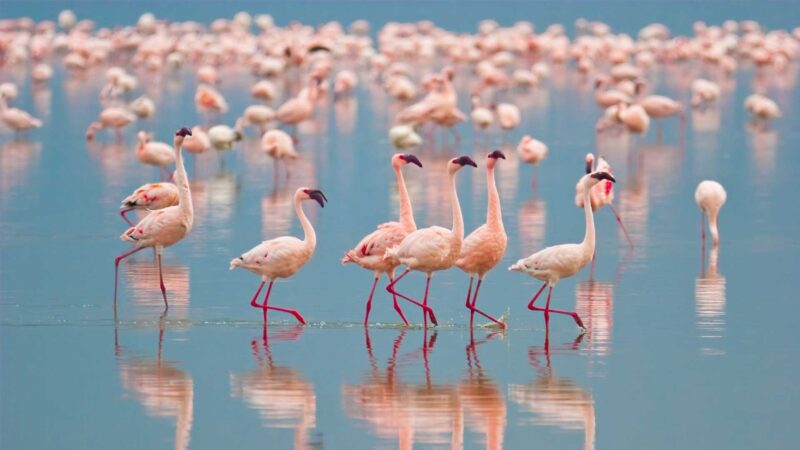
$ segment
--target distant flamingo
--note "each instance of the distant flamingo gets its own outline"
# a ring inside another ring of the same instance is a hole
[[[702,239],[705,244],[705,216],[708,215],[709,224],[709,228],[712,238],[713,246],[719,245],[719,236],[717,222],[719,211],[726,201],[727,197],[726,191],[721,184],[715,181],[706,180],[700,182],[695,192],[695,200],[701,210],[701,225]]]
[[[420,229],[409,234],[403,240],[400,245],[387,250],[385,257],[394,259],[408,268],[387,286],[387,291],[415,304],[423,309],[424,325],[426,329],[429,315],[433,324],[438,325],[433,311],[427,304],[430,282],[434,272],[448,269],[454,264],[460,255],[464,234],[463,218],[456,188],[456,173],[466,165],[477,167],[476,163],[467,156],[460,156],[449,161],[447,167],[450,183],[450,196],[453,220],[452,230],[437,226]],[[395,290],[395,285],[413,269],[427,274],[425,295],[422,303],[401,294]]]
[[[142,119],[146,119],[152,116],[155,112],[155,104],[149,97],[145,96],[141,96],[134,100],[129,104],[129,108],[137,117]]]
[[[174,140],[174,146],[177,157],[176,163],[175,180],[179,193],[179,205],[172,206],[153,212],[140,221],[137,225],[126,230],[120,237],[123,241],[131,242],[134,246],[131,250],[122,254],[115,259],[115,293],[114,298],[116,307],[118,267],[121,260],[145,248],[151,247],[155,248],[159,270],[160,285],[166,309],[168,305],[162,270],[162,257],[163,249],[178,242],[188,235],[191,230],[193,222],[193,208],[187,173],[184,166],[181,150],[184,138],[192,133],[186,128],[182,128],[176,134]]]
[[[524,273],[545,282],[528,304],[528,309],[535,311],[543,311],[546,324],[549,320],[549,312],[571,316],[579,327],[584,328],[583,323],[577,313],[562,310],[550,309],[550,301],[553,288],[560,279],[573,276],[590,262],[595,250],[595,228],[589,192],[595,186],[603,180],[616,181],[613,176],[605,172],[596,172],[585,175],[581,180],[584,185],[585,236],[581,244],[564,244],[548,247],[521,260],[509,267],[509,271],[516,271]],[[543,291],[549,285],[546,308],[535,307],[535,302]]]
[[[289,100],[279,107],[276,113],[276,119],[285,124],[295,126],[312,116],[314,103],[319,98],[319,82],[313,78],[308,87],[300,91],[297,96]]]
[[[40,128],[42,125],[42,121],[32,116],[27,112],[17,108],[8,107],[6,103],[6,98],[4,95],[0,95],[0,119],[17,134],[22,131],[26,131],[32,128]]]
[[[410,163],[422,167],[422,163],[414,155],[397,153],[392,157],[391,162],[397,181],[400,211],[399,222],[389,222],[379,225],[378,229],[366,236],[351,250],[347,251],[341,261],[343,265],[352,262],[374,273],[374,281],[367,301],[364,325],[367,326],[375,288],[381,276],[386,273],[392,283],[398,262],[392,259],[384,259],[385,251],[400,244],[407,235],[417,230],[411,203],[402,172],[401,167]],[[408,323],[397,301],[397,297],[393,293],[393,301],[394,307],[406,326]]]
[[[479,227],[464,239],[459,257],[454,265],[469,275],[470,279],[465,305],[470,311],[470,325],[472,326],[475,311],[504,328],[506,324],[478,309],[476,305],[479,291],[485,275],[497,265],[504,255],[507,245],[507,236],[503,225],[500,199],[495,180],[494,169],[498,159],[505,159],[505,155],[500,150],[495,150],[488,155],[487,166],[487,197],[488,201],[486,223]],[[477,275],[478,281],[474,295],[470,300],[473,282]]]
[[[521,116],[519,108],[515,105],[510,103],[499,103],[496,108],[496,113],[498,118],[498,122],[503,130],[508,130],[516,128],[521,123]]]
[[[766,128],[769,120],[780,118],[782,115],[781,111],[776,102],[766,96],[759,94],[752,94],[745,99],[745,108],[751,115],[753,121],[763,128]]]
[[[194,154],[201,154],[209,150],[211,146],[211,141],[207,133],[200,126],[196,126],[191,129],[192,134],[185,139],[183,147],[187,151]]]
[[[279,162],[288,159],[295,159],[299,158],[299,154],[297,153],[291,136],[282,130],[276,129],[265,132],[261,140],[261,149],[275,160],[275,172],[277,180]],[[284,164],[287,179],[289,175],[288,169]]]
[[[529,135],[524,135],[517,147],[517,152],[522,162],[533,165],[535,169],[540,162],[547,158],[548,148],[543,142],[533,138]],[[535,171],[532,183],[535,191],[536,181],[536,174]]]
[[[650,95],[641,99],[637,102],[645,111],[649,117],[658,121],[660,134],[660,119],[671,117],[679,117],[681,122],[685,121],[685,117],[682,105],[674,99],[660,95]]]
[[[628,242],[633,247],[633,243],[622,221],[620,216],[613,205],[614,193],[613,191],[614,185],[611,181],[603,181],[594,186],[589,193],[592,212],[596,211],[604,206],[608,206],[614,215]],[[601,155],[595,162],[595,157],[593,153],[588,153],[585,158],[586,166],[586,175],[595,172],[605,172],[611,174],[612,170],[607,161]],[[584,204],[585,184],[581,178],[576,185],[576,190],[575,203],[578,208],[583,208]]]
[[[204,84],[199,84],[196,90],[195,99],[195,103],[199,111],[206,112],[223,113],[228,110],[228,105],[222,94],[211,86]]]
[[[471,118],[475,127],[482,129],[488,128],[494,122],[494,115],[490,109],[482,105],[479,97],[475,96],[472,99],[472,107]]]
[[[141,130],[137,135],[138,143],[136,151],[136,155],[140,162],[158,167],[162,173],[166,172],[169,179],[169,172],[166,167],[176,162],[176,152],[167,144],[163,142],[155,142],[151,141],[152,134]]]
[[[136,116],[125,108],[113,106],[104,109],[99,115],[97,121],[90,124],[86,133],[86,139],[90,141],[94,139],[97,131],[107,128],[113,129],[118,139],[122,139],[122,129],[136,120]]]
[[[704,79],[700,78],[693,81],[691,86],[692,94],[691,102],[693,107],[700,107],[717,101],[721,94],[721,88],[717,83]]]
[[[141,186],[134,191],[134,193],[124,199],[121,204],[120,209],[120,216],[131,226],[136,226],[124,215],[128,212],[135,209],[142,210],[158,210],[179,204],[179,191],[177,186],[172,183],[149,183]]]
[[[422,143],[422,139],[412,125],[395,125],[389,131],[389,139],[395,148],[402,150],[418,146]]]
[[[241,123],[242,127],[253,126],[258,128],[261,133],[264,133],[268,124],[275,119],[276,114],[272,108],[264,105],[251,105],[246,108],[241,117]]]
[[[291,236],[285,236],[265,241],[238,257],[231,260],[230,265],[231,270],[240,267],[260,276],[262,280],[250,304],[257,308],[262,308],[264,321],[267,323],[267,310],[274,310],[292,314],[300,323],[305,324],[305,320],[298,311],[269,305],[269,299],[274,281],[279,278],[287,278],[292,276],[304,266],[312,257],[316,246],[316,235],[313,227],[303,211],[301,203],[307,200],[315,200],[322,208],[327,200],[322,191],[305,187],[297,188],[294,197],[294,208],[304,230],[304,240]],[[257,299],[267,280],[269,284],[263,304],[259,305]]]

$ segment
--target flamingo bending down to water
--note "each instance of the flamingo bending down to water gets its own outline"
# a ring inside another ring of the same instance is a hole
[[[262,281],[250,303],[253,307],[262,308],[264,320],[266,324],[268,310],[274,310],[292,314],[300,323],[305,324],[305,320],[298,311],[269,305],[268,303],[273,284],[276,279],[290,277],[302,268],[312,257],[316,246],[316,235],[313,227],[303,211],[301,203],[306,200],[313,200],[318,202],[322,208],[327,200],[322,191],[301,186],[294,194],[294,204],[296,213],[304,231],[304,240],[291,236],[284,236],[262,242],[247,252],[230,261],[230,270],[240,267],[262,277]],[[259,305],[256,300],[267,280],[269,284],[263,304]]]
[[[374,281],[367,301],[364,325],[367,326],[375,288],[381,276],[386,273],[392,283],[398,262],[392,259],[384,258],[386,251],[400,244],[408,234],[417,230],[411,203],[402,172],[401,167],[410,163],[422,167],[422,164],[415,155],[397,153],[392,158],[391,162],[397,180],[400,211],[399,222],[389,222],[379,225],[378,229],[366,236],[352,250],[347,251],[341,262],[345,264],[352,262],[374,273]],[[394,308],[400,316],[406,326],[408,323],[397,301],[397,296],[393,294],[393,302]]]
[[[159,271],[160,286],[166,309],[168,305],[162,270],[162,250],[178,242],[188,235],[191,230],[193,222],[193,208],[188,178],[184,165],[181,150],[184,138],[192,133],[186,128],[182,128],[175,135],[174,142],[175,154],[177,155],[175,177],[175,183],[178,187],[179,201],[177,205],[155,211],[144,218],[137,225],[126,230],[120,237],[123,241],[131,242],[134,246],[131,250],[122,254],[115,259],[115,292],[114,299],[116,304],[118,273],[118,267],[121,260],[145,248],[151,247],[155,248]]]
[[[465,305],[470,311],[470,323],[472,326],[475,311],[504,328],[506,324],[478,309],[476,305],[479,290],[485,275],[499,263],[505,253],[507,245],[507,236],[503,225],[500,201],[494,175],[494,167],[499,159],[505,159],[505,155],[498,149],[488,155],[487,168],[487,178],[488,202],[486,223],[479,227],[464,239],[461,249],[461,253],[454,265],[469,275],[470,279]],[[473,282],[477,275],[478,281],[474,295],[470,300]]]
[[[717,224],[718,213],[726,201],[727,197],[726,191],[721,184],[715,181],[705,180],[698,184],[695,194],[695,200],[701,210],[701,230],[703,243],[705,243],[705,215],[708,215],[709,224],[709,228],[714,246],[719,245],[719,236]]]
[[[613,183],[609,181],[604,181],[594,186],[589,194],[592,211],[596,211],[604,206],[608,206],[614,215],[630,246],[633,247],[633,243],[623,223],[619,214],[613,206],[612,202],[614,198],[613,187]],[[592,153],[588,153],[585,158],[586,164],[586,175],[595,172],[605,172],[611,174],[612,172],[611,168],[607,161],[600,155],[595,162],[595,157]],[[585,185],[582,179],[576,185],[576,192],[575,203],[578,208],[584,208],[584,193]]]
[[[105,128],[113,128],[118,139],[122,138],[121,130],[128,125],[136,120],[136,116],[125,108],[113,106],[104,109],[99,115],[96,122],[91,123],[87,130],[86,135],[87,140],[93,140],[97,132]]]
[[[428,314],[433,324],[438,325],[433,311],[427,304],[430,283],[433,272],[445,270],[453,266],[460,255],[464,234],[463,218],[456,188],[456,173],[466,165],[477,167],[476,163],[468,156],[460,156],[449,161],[447,167],[450,184],[450,192],[453,222],[451,231],[443,227],[435,226],[421,229],[407,235],[399,245],[387,250],[385,258],[393,259],[406,266],[406,270],[386,287],[387,291],[419,306],[423,309],[424,325],[427,329]],[[395,291],[395,285],[413,269],[427,274],[426,287],[423,302],[419,302]]]
[[[174,183],[150,183],[141,186],[134,191],[134,193],[124,199],[121,204],[120,209],[120,216],[131,226],[135,225],[125,216],[129,211],[137,209],[140,210],[158,210],[179,204],[179,189]]]
[[[574,275],[590,262],[595,250],[595,230],[590,195],[591,189],[605,179],[614,183],[616,178],[605,172],[595,172],[583,176],[581,180],[583,184],[585,220],[586,227],[584,239],[580,244],[564,244],[548,247],[521,260],[509,267],[509,271],[517,271],[525,273],[545,282],[528,304],[528,309],[535,311],[544,311],[546,324],[549,320],[549,312],[571,316],[579,327],[586,328],[577,313],[549,308],[553,288],[561,278],[566,278]],[[549,286],[547,301],[545,308],[536,307],[535,302],[546,286]]]

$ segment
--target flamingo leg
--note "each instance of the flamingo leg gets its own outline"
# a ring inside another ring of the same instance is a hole
[[[506,323],[502,322],[490,315],[477,308],[476,304],[480,287],[483,279],[479,278],[471,305],[471,322],[470,324],[472,329],[472,320],[475,312],[483,316],[487,319],[492,321],[503,328],[506,328]]]
[[[262,307],[264,311],[264,320],[266,323],[267,310],[273,310],[291,314],[297,319],[300,323],[305,325],[307,323],[300,313],[296,310],[273,306],[268,305],[269,298],[274,281],[273,280],[268,288]]]
[[[529,303],[527,307],[530,310],[535,310],[534,304],[535,302],[541,294],[547,285],[545,282],[542,286],[536,293],[532,299]]]
[[[622,221],[620,216],[616,210],[610,202],[608,206],[615,216],[616,219],[626,238],[626,239],[631,247],[634,247],[633,241],[631,239]]]
[[[702,210],[701,211],[701,230],[702,244],[705,245],[706,238],[705,227],[705,216]]]
[[[433,310],[425,304],[421,303],[402,294],[401,294],[395,290],[395,285],[412,270],[407,268],[400,276],[392,280],[386,289],[390,293],[397,296],[418,306],[423,309],[423,311],[428,313],[431,317],[431,321],[436,325],[438,324],[434,314]]]
[[[527,308],[534,311],[543,311],[546,323],[549,323],[549,312],[571,316],[578,326],[585,329],[585,327],[577,312],[573,312],[549,308],[553,288],[551,286],[548,291],[547,301],[545,308],[535,306],[534,303],[547,284],[546,282],[533,298]]]
[[[466,296],[465,305],[466,308],[471,310],[471,303],[470,301],[474,277],[471,276],[469,280],[468,291]]]
[[[166,289],[163,278],[162,263],[162,256],[160,252],[157,252],[157,258],[159,273],[160,288],[162,292],[163,297],[165,306],[165,312],[169,306],[166,293]]]
[[[120,216],[132,227],[136,225],[126,217],[126,213],[127,213],[133,210],[135,208],[128,208],[120,210]]]
[[[368,328],[368,320],[372,305],[372,301],[373,297],[379,278],[378,276],[375,276],[369,296],[366,305],[366,310],[364,322],[364,326]]]
[[[393,305],[393,306],[395,310],[400,316],[403,321],[405,326],[408,326],[409,324],[397,300],[397,295],[393,294],[392,293]],[[390,282],[391,283],[393,279],[393,275],[388,275]]]
[[[257,299],[266,282],[262,281],[259,286],[257,290],[250,303],[252,307],[260,308],[262,306],[258,304],[257,303]]]
[[[120,262],[125,258],[145,248],[146,247],[139,247],[131,250],[122,254],[115,258],[115,280],[114,297],[114,301],[116,305],[117,292],[118,280],[118,267]]]

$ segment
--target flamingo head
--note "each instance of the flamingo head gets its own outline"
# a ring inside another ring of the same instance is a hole
[[[602,181],[606,180],[612,183],[616,183],[616,179],[610,173],[602,171],[597,171],[586,176],[586,183],[589,188],[593,187]]]
[[[297,191],[303,195],[302,200],[315,200],[320,206],[324,208],[324,205],[327,199],[322,191],[317,189],[301,188]]]
[[[498,159],[506,159],[506,158],[503,152],[499,150],[495,150],[488,154],[488,156],[487,167],[491,169],[492,167],[493,169],[496,163],[497,163]]]
[[[450,160],[448,164],[448,172],[452,174],[456,172],[465,166],[477,167],[477,164],[468,156],[464,155]]]
[[[187,137],[185,136],[190,136],[192,135],[192,131],[188,128],[184,127],[180,129],[175,133],[176,136]]]
[[[405,154],[397,153],[396,158],[400,164],[412,164],[416,165],[421,168],[423,167],[422,162],[414,155],[409,153]]]

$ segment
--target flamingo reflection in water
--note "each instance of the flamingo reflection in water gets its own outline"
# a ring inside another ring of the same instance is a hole
[[[119,343],[119,326],[115,313],[115,350],[119,367],[121,383],[127,394],[141,403],[148,415],[154,417],[174,418],[176,422],[174,450],[185,450],[189,446],[193,421],[193,381],[190,375],[171,362],[162,360],[163,341],[165,330],[165,315],[162,315],[158,322],[159,331],[157,356],[155,360],[148,358],[125,356],[123,348]]]
[[[302,334],[304,328],[300,325],[277,332],[268,338],[266,325],[261,343],[256,339],[251,341],[252,352],[258,363],[258,368],[246,373],[230,374],[231,396],[243,399],[249,407],[256,410],[267,428],[294,429],[293,446],[294,450],[303,450],[319,447],[322,443],[315,443],[309,436],[309,431],[316,427],[316,413],[317,405],[314,385],[304,377],[302,373],[293,368],[276,364],[269,346],[269,340],[284,341],[298,339]]]
[[[464,424],[458,387],[451,384],[434,384],[431,379],[427,353],[434,348],[437,336],[435,331],[428,339],[427,330],[423,331],[424,342],[421,348],[398,357],[398,351],[406,334],[406,330],[401,330],[393,345],[392,353],[387,362],[385,371],[381,371],[372,351],[369,330],[365,328],[366,346],[371,368],[365,381],[354,385],[343,385],[342,390],[343,406],[347,415],[362,422],[381,439],[397,439],[399,450],[411,450],[415,444],[448,445],[452,448],[462,448]],[[402,381],[398,372],[405,363],[416,360],[422,357],[426,381],[419,384],[413,384]]]
[[[507,419],[507,409],[504,397],[499,385],[486,373],[478,358],[476,347],[490,340],[498,331],[488,334],[486,338],[476,342],[471,329],[470,336],[470,342],[466,348],[466,352],[468,368],[467,375],[458,386],[458,393],[465,417],[465,425],[476,432],[484,435],[486,450],[498,450],[503,448],[505,430]]]
[[[701,274],[695,281],[695,292],[697,324],[697,329],[703,344],[700,349],[700,353],[706,355],[722,355],[726,353],[712,343],[720,341],[724,334],[725,328],[726,284],[726,278],[719,273],[718,266],[718,258],[719,246],[713,246],[709,252],[708,261],[708,266],[705,265],[705,246],[701,254],[703,264]]]
[[[512,401],[520,406],[522,413],[533,416],[525,421],[534,425],[548,426],[570,431],[583,430],[584,450],[591,450],[595,448],[596,423],[596,414],[594,400],[590,392],[566,378],[559,377],[551,367],[548,322],[544,347],[530,347],[529,352],[530,364],[537,370],[538,378],[530,383],[522,385],[509,385],[509,396]],[[577,350],[584,335],[580,334],[572,343],[556,347],[555,351]],[[544,355],[546,364],[543,368],[539,358]]]

